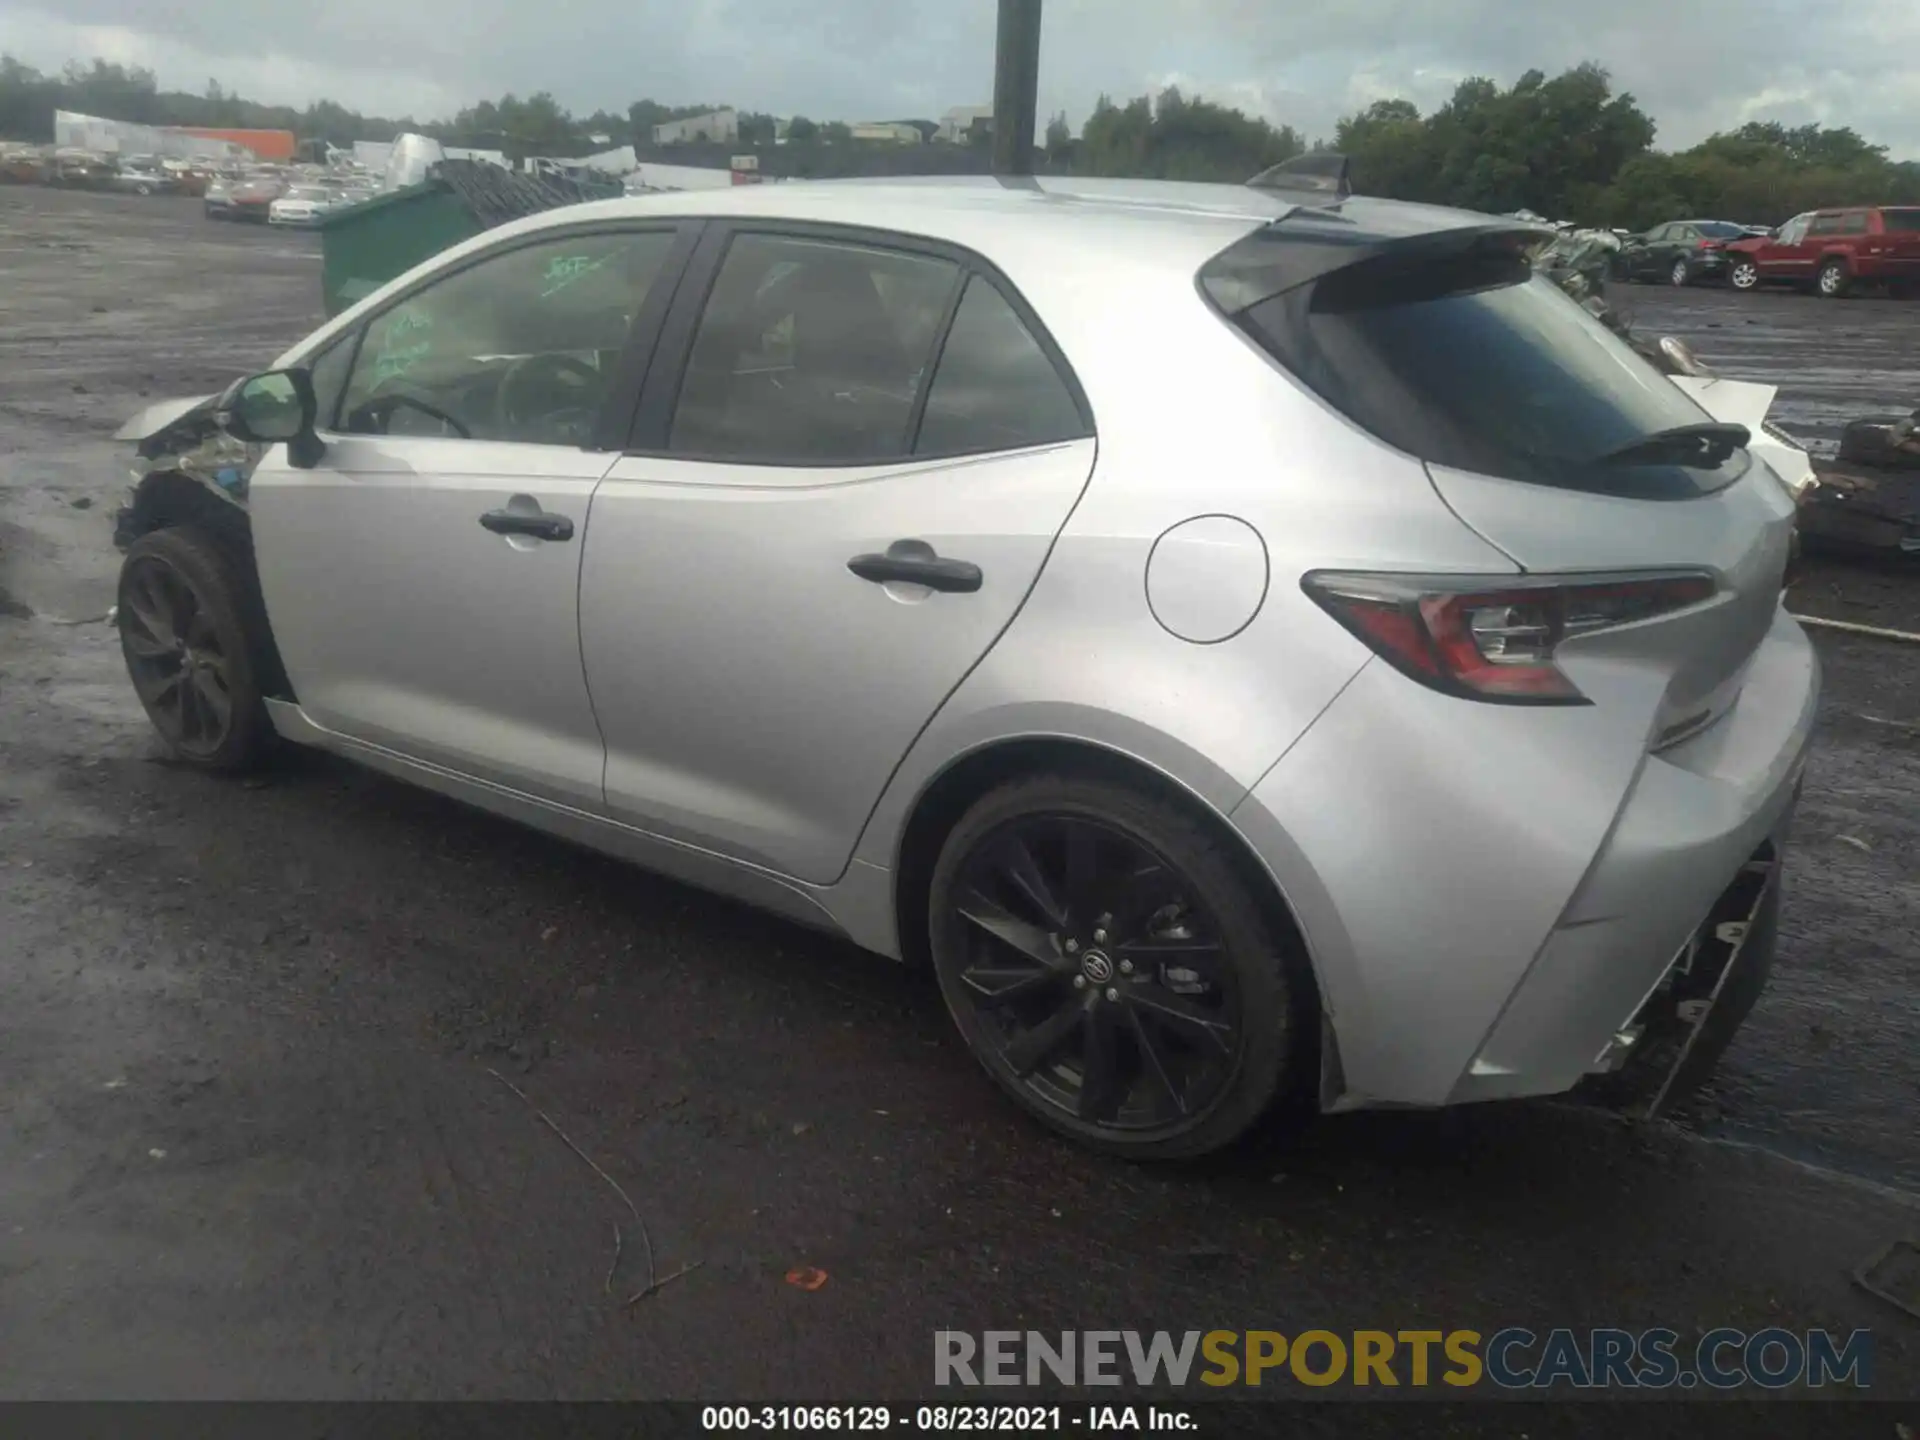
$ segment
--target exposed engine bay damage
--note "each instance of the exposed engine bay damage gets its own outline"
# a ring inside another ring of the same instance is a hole
[[[128,499],[117,516],[115,543],[122,549],[145,533],[186,513],[203,514],[207,508],[203,497],[216,497],[223,507],[245,515],[250,477],[267,447],[240,442],[220,428],[215,419],[216,396],[156,403],[133,417],[116,433],[116,439],[137,441]]]

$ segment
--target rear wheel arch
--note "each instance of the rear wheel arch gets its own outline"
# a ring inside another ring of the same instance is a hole
[[[994,796],[1022,791],[1030,781],[1039,795],[1085,796],[1105,790],[1120,825],[1159,813],[1201,849],[1169,852],[1179,866],[1194,860],[1196,877],[1222,862],[1274,948],[1267,953],[1288,999],[1284,1030],[1274,1030],[1278,1069],[1263,1081],[1257,1063],[1214,1114],[1188,1134],[1134,1145],[1109,1136],[1076,1134],[1072,1138],[1133,1158],[1193,1158],[1223,1148],[1236,1151],[1285,1141],[1302,1121],[1342,1088],[1337,1043],[1328,1028],[1321,987],[1300,926],[1276,879],[1248,842],[1214,805],[1153,765],[1097,743],[1055,738],[1000,741],[961,757],[924,790],[911,811],[896,858],[895,898],[901,957],[936,974],[952,1011],[950,958],[936,966],[932,942],[934,892],[951,881],[942,858],[949,839],[979,829],[980,801],[994,817]],[[992,1074],[996,1068],[970,1037],[967,1046]],[[1014,1085],[1015,1100],[1036,1114],[1045,1109],[1022,1097]],[[1061,1130],[1057,1116],[1041,1115],[1046,1124]],[[956,1009],[953,1015],[965,1038],[968,1028]]]
[[[161,469],[144,476],[118,518],[114,542],[123,551],[140,537],[166,528],[190,526],[212,539],[229,558],[243,587],[244,618],[253,647],[253,660],[262,693],[272,699],[296,700],[273,635],[259,581],[249,514],[237,505],[214,494],[205,485],[177,471]]]
[[[928,910],[931,882],[944,843],[962,817],[983,796],[1011,781],[1049,774],[1104,781],[1136,788],[1185,812],[1222,844],[1271,924],[1300,962],[1300,977],[1318,1007],[1321,991],[1311,965],[1303,930],[1271,872],[1242,835],[1215,807],[1163,771],[1124,753],[1096,743],[1050,737],[1007,740],[985,746],[955,760],[924,789],[912,807],[894,859],[894,908],[902,959],[917,965],[929,963]]]

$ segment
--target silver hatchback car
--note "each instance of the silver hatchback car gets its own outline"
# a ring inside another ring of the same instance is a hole
[[[131,676],[156,726],[184,759],[212,770],[253,764],[271,737],[317,747],[934,968],[961,1035],[993,1080],[1037,1117],[1080,1141],[1144,1159],[1197,1155],[1235,1142],[1290,1096],[1331,1111],[1557,1093],[1609,1072],[1649,1104],[1704,1072],[1753,1002],[1773,955],[1778,865],[1817,706],[1817,656],[1780,603],[1793,508],[1761,460],[1528,265],[1541,233],[1522,222],[1353,197],[1282,176],[1246,187],[1095,181],[798,183],[573,205],[482,234],[387,285],[218,398],[157,408],[126,427],[143,460],[121,523],[120,627]]]

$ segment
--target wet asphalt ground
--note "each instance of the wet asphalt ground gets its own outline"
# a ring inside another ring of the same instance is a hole
[[[205,392],[272,356],[320,318],[316,240],[203,222],[196,203],[0,188],[0,1398],[905,1398],[929,1390],[935,1328],[1357,1329],[1629,1326],[1873,1329],[1876,1394],[1920,1398],[1920,1322],[1855,1287],[1849,1272],[1888,1241],[1920,1233],[1920,649],[1819,633],[1829,692],[1801,819],[1776,977],[1710,1090],[1671,1123],[1632,1127],[1571,1101],[1326,1120],[1264,1158],[1205,1175],[1132,1168],[1081,1154],[1023,1122],[974,1072],[926,979],[827,940],[323,758],[295,757],[261,780],[216,782],[162,764],[104,623],[117,562],[109,537],[126,463],[110,432],[146,399]],[[1642,328],[1680,333],[1727,373],[1786,386],[1776,419],[1833,432],[1848,413],[1920,404],[1920,304],[1645,289],[1625,294]],[[1830,564],[1793,598],[1807,612],[1913,627],[1915,581]],[[1756,1434],[1889,1435],[1920,1411],[1892,1405],[1846,1416],[1772,1409]],[[826,1272],[821,1289],[787,1283],[796,1266]],[[648,1299],[623,1304],[648,1279],[681,1273]],[[1501,1433],[1562,1433],[1537,1417]]]

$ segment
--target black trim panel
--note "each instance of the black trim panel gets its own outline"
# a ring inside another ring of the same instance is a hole
[[[627,343],[608,381],[607,401],[595,425],[590,449],[616,453],[625,447],[641,404],[646,376],[656,355],[665,323],[705,229],[705,222],[693,221],[682,224],[657,279],[636,315]]]

